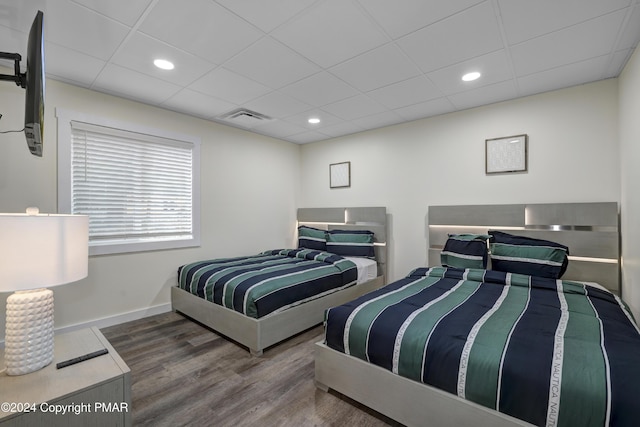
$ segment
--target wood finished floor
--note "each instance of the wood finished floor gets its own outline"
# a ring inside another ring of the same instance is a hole
[[[131,369],[133,425],[172,426],[371,426],[400,425],[393,421],[333,391],[326,393],[316,388],[314,382],[313,344],[322,339],[322,325],[311,329],[266,350],[261,358],[251,357],[246,349],[203,326],[179,314],[170,312],[102,329],[103,333]]]

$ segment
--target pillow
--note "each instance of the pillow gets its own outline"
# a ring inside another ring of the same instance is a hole
[[[327,251],[326,240],[326,230],[322,230],[306,226],[298,226],[298,247],[303,248],[323,251]]]
[[[490,236],[486,235],[469,234],[450,234],[441,253],[441,264],[445,267],[470,268],[486,269],[488,260],[487,241]]]
[[[569,251],[568,247],[555,242],[527,237],[513,235],[497,231],[489,231],[491,238],[490,242],[492,269],[500,271],[557,279],[561,278],[567,268]]]
[[[336,254],[343,256],[349,256],[375,258],[374,245],[374,233],[367,230],[329,230],[327,233],[327,251]]]

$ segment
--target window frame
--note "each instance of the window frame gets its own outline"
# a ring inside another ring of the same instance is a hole
[[[57,160],[57,194],[58,212],[70,214],[72,205],[72,160],[71,156],[72,134],[72,121],[110,128],[120,131],[130,132],[148,135],[153,137],[170,139],[192,144],[192,232],[190,237],[163,240],[147,241],[143,239],[121,240],[117,242],[98,243],[89,241],[89,255],[100,255],[174,249],[200,246],[200,153],[201,143],[198,137],[168,131],[136,124],[87,114],[64,109],[56,108],[58,153]]]

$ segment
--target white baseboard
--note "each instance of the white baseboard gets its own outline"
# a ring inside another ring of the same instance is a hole
[[[88,321],[72,325],[55,328],[55,334],[63,333],[86,328],[95,327],[99,329],[151,316],[164,313],[171,311],[171,303],[167,303],[116,315]],[[4,348],[4,339],[0,341],[0,348]]]
[[[61,327],[55,329],[55,334],[63,333],[86,328],[95,327],[99,329],[131,321],[136,320],[171,311],[171,303],[168,303],[116,315],[68,326]]]

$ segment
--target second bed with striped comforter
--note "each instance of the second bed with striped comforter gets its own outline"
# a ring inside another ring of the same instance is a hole
[[[354,263],[338,255],[315,250],[303,249],[277,249],[250,256],[209,260],[196,262],[179,267],[178,272],[178,287],[207,300],[244,314],[250,317],[259,318],[335,291],[354,285],[357,279],[357,268]]]
[[[380,366],[402,376],[427,384],[539,426],[636,426],[640,415],[640,333],[629,312],[619,298],[607,291],[586,284],[478,269],[437,268],[417,268],[405,278],[341,306],[330,309],[326,314],[326,342],[329,347]]]

